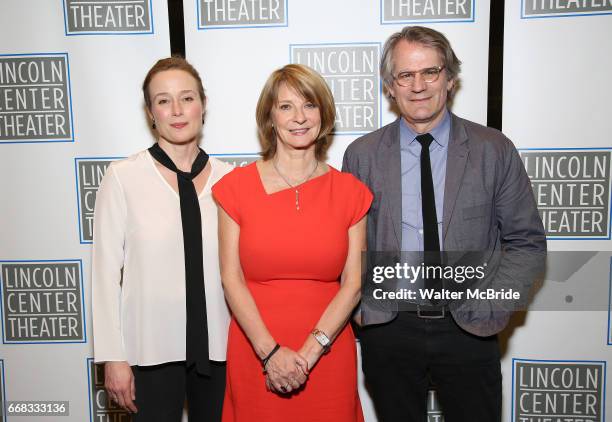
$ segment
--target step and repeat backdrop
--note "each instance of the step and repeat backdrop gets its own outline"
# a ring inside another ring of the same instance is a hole
[[[505,331],[507,349],[503,364],[505,384],[505,408],[507,417],[516,422],[571,421],[602,421],[611,419],[611,395],[606,383],[612,350],[612,329],[610,323],[611,278],[610,177],[612,153],[612,126],[610,101],[612,89],[607,77],[612,70],[612,56],[607,45],[612,38],[612,3],[607,1],[529,0],[506,0],[505,15],[503,117],[503,131],[516,143],[532,183],[534,193],[548,237],[549,258],[546,282],[537,297],[551,299],[544,310],[515,316],[513,327]]]
[[[167,2],[162,0],[5,0],[0,7],[0,198],[0,262],[2,333],[0,348],[0,421],[39,420],[34,416],[15,416],[27,409],[14,406],[6,410],[5,402],[26,401],[57,402],[48,409],[49,420],[84,421],[123,421],[128,420],[111,405],[101,387],[102,373],[91,365],[92,352],[90,264],[93,212],[96,190],[109,160],[126,156],[150,145],[153,139],[148,129],[140,86],[147,70],[158,58],[170,54]]]
[[[129,421],[129,417],[109,402],[103,389],[103,371],[92,360],[90,257],[96,191],[109,163],[149,146],[154,139],[148,127],[140,87],[146,71],[159,58],[170,55],[167,4],[164,0],[3,0],[0,16],[0,189],[0,263],[2,334],[0,353],[0,422],[33,418],[6,413],[6,401],[54,401],[54,420],[102,422]],[[531,178],[552,251],[578,251],[550,261],[548,274],[533,305],[538,311],[517,314],[503,336],[504,420],[516,422],[596,422],[605,421],[607,364],[612,351],[610,253],[610,198],[611,124],[610,111],[612,58],[604,44],[612,38],[612,2],[600,0],[508,0],[505,13],[504,131],[516,143]],[[452,109],[460,116],[486,124],[490,1],[478,0],[188,0],[183,2],[187,57],[201,73],[209,99],[202,146],[210,153],[239,167],[255,160],[260,148],[256,137],[255,104],[268,74],[287,63],[303,63],[322,73],[335,96],[338,117],[328,162],[339,169],[344,149],[355,139],[396,119],[382,88],[378,66],[385,38],[408,24],[428,25],[446,34],[463,63],[460,87]],[[433,390],[427,398],[429,422],[445,420]],[[367,422],[376,421],[371,400],[360,377],[360,391]],[[555,299],[537,308],[539,296]]]

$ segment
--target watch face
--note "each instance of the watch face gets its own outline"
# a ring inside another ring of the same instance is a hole
[[[324,347],[328,345],[329,345],[330,341],[328,337],[322,332],[320,330],[316,330],[313,334],[318,342]]]

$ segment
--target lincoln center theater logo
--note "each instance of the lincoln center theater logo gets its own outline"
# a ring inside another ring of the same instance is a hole
[[[612,256],[610,259],[609,286],[609,290],[608,307],[608,325],[607,342],[608,346],[612,346]]]
[[[554,17],[569,16],[592,15],[608,14],[612,13],[612,1],[608,0],[523,0],[521,14],[522,18],[531,18]]]
[[[82,262],[78,260],[60,261],[0,261],[2,292],[3,343],[39,343],[86,342],[83,312],[82,271]]]
[[[98,188],[107,169],[111,162],[119,158],[75,158],[75,169],[77,181],[77,189],[80,239],[80,243],[91,243],[93,239],[93,223],[95,202]]]
[[[288,26],[287,11],[287,0],[197,0],[198,25],[198,29],[233,28]]]
[[[599,422],[604,420],[605,410],[604,400],[606,363],[597,361],[544,361],[513,359],[513,391],[512,422]]]
[[[34,54],[0,55],[0,143],[43,142],[73,141],[71,98],[69,75],[68,55],[64,53],[56,54]]]
[[[355,43],[353,44],[298,44],[290,46],[291,54],[291,62],[306,65],[314,69],[324,77],[334,96],[336,107],[336,120],[334,134],[360,134],[367,133],[379,128],[380,122],[381,85],[378,70],[380,51],[380,43]]]
[[[427,422],[444,422],[444,418],[434,390],[429,390],[427,398]]]
[[[393,24],[415,22],[443,22],[474,21],[474,0],[381,0],[381,24]]]
[[[4,362],[1,358],[0,361],[0,422],[4,422],[6,420],[5,409],[5,390],[4,385],[5,387],[4,374]]]
[[[610,175],[612,150],[608,149],[522,149],[520,154],[531,181],[536,201],[548,238],[577,239],[610,239]]]
[[[90,422],[130,422],[132,419],[130,415],[124,411],[115,403],[110,399],[104,387],[104,366],[95,364],[92,358],[88,358],[87,363],[89,390],[90,412]]]
[[[138,33],[153,33],[151,5],[151,0],[63,0],[66,35],[109,34],[117,33],[121,34]]]
[[[210,154],[221,161],[231,164],[235,167],[243,167],[255,161],[260,158],[259,154]]]

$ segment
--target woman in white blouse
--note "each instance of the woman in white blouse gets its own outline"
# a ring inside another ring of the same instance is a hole
[[[143,92],[148,114],[158,142],[151,148],[111,164],[98,191],[95,212],[93,256],[92,261],[94,352],[96,362],[105,363],[105,385],[111,400],[134,414],[134,421],[180,421],[185,397],[189,404],[189,420],[200,421],[220,421],[225,382],[225,357],[229,317],[220,281],[217,251],[217,212],[211,196],[211,186],[232,169],[230,165],[209,157],[197,146],[201,135],[206,100],[201,80],[196,70],[185,59],[174,57],[158,61],[150,70],[143,84]]]

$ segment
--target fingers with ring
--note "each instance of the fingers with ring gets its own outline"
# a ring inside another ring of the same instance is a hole
[[[289,384],[285,385],[287,386],[281,386],[281,390],[284,394],[285,393],[287,392],[289,388]]]

